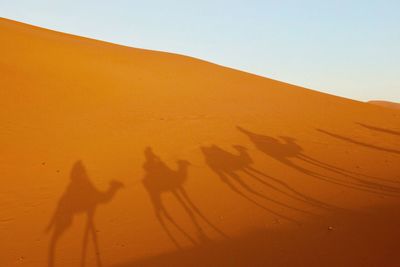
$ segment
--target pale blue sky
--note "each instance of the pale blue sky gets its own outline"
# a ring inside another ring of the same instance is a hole
[[[132,0],[79,0],[0,0],[0,16],[52,29],[130,46],[179,53],[199,58],[238,69],[317,90],[358,100],[381,99],[400,102],[400,0],[329,1],[319,0],[290,1],[286,0],[241,0],[200,0],[196,1],[180,0],[167,1],[145,0],[138,1]]]

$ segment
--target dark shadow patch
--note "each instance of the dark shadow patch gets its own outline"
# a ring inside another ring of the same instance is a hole
[[[398,241],[400,237],[398,227],[400,223],[399,206],[392,207],[370,207],[367,212],[354,212],[342,211],[335,213],[331,216],[316,221],[306,222],[301,228],[295,227],[287,229],[260,229],[251,231],[231,239],[183,250],[160,254],[149,258],[135,260],[112,266],[116,267],[157,267],[162,266],[185,267],[191,266],[196,267],[210,267],[233,266],[237,267],[262,266],[284,267],[289,266],[321,266],[332,267],[341,266],[345,267],[364,266],[398,266],[400,262],[398,255]]]

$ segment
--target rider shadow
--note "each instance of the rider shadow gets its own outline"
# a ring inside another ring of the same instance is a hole
[[[46,232],[52,231],[48,255],[48,267],[54,267],[55,251],[59,240],[66,230],[72,226],[73,220],[76,214],[84,213],[87,215],[86,222],[86,226],[84,231],[83,246],[81,256],[81,267],[85,266],[86,255],[86,251],[89,240],[88,239],[90,234],[91,236],[95,251],[97,266],[101,267],[102,265],[94,217],[98,205],[107,203],[111,201],[119,189],[123,187],[123,184],[117,181],[111,181],[108,190],[104,191],[100,191],[93,185],[88,176],[85,167],[81,161],[77,161],[73,166],[70,175],[70,182],[59,201],[56,209],[51,220],[46,229]]]
[[[238,126],[238,130],[248,136],[257,149],[278,161],[292,168],[309,176],[313,177],[332,183],[346,187],[378,194],[391,195],[398,195],[400,192],[400,188],[385,184],[369,180],[368,178],[372,179],[383,180],[378,178],[369,176],[355,172],[347,170],[319,160],[304,154],[302,147],[296,143],[295,139],[290,137],[282,136],[278,139],[265,135],[257,134],[244,129]],[[338,176],[343,177],[342,179],[314,171],[295,163],[294,160],[300,161],[309,165],[331,173]],[[390,180],[386,180],[385,181],[390,182]]]
[[[187,161],[183,160],[177,160],[177,171],[170,168],[153,152],[151,147],[147,147],[144,152],[146,161],[143,165],[143,169],[145,170],[145,175],[142,181],[145,188],[148,193],[154,209],[157,219],[168,236],[178,249],[182,249],[182,247],[169,229],[165,221],[166,218],[175,228],[193,244],[196,245],[200,243],[185,231],[176,221],[166,208],[163,201],[162,196],[165,193],[170,193],[174,196],[185,211],[196,229],[199,238],[201,242],[206,242],[208,238],[200,224],[197,217],[201,218],[203,222],[213,229],[218,233],[224,237],[228,237],[226,235],[213,224],[212,224],[199,208],[195,205],[184,187],[184,185],[188,177],[188,166],[191,164]]]
[[[200,147],[205,158],[206,163],[232,191],[261,208],[279,217],[295,222],[294,220],[267,207],[255,199],[260,198],[273,204],[293,210],[305,213],[310,213],[269,197],[250,186],[242,177],[238,175],[238,172],[242,172],[252,179],[266,187],[282,194],[290,198],[316,206],[324,208],[329,206],[299,192],[284,182],[276,178],[270,176],[252,167],[253,162],[248,153],[246,148],[238,145],[232,146],[237,150],[238,154],[228,152],[215,145],[212,145],[208,147]]]

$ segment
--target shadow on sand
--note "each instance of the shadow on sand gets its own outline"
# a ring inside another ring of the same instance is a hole
[[[171,193],[183,208],[189,217],[196,229],[200,242],[204,242],[208,240],[208,238],[197,217],[222,236],[228,237],[212,223],[194,203],[184,187],[184,185],[188,178],[188,166],[191,164],[187,161],[183,160],[177,160],[177,170],[170,169],[158,156],[154,154],[152,148],[148,147],[144,150],[145,158],[145,162],[142,167],[145,171],[145,175],[142,181],[145,188],[149,195],[151,202],[152,202],[157,219],[168,236],[178,249],[181,249],[181,246],[166,224],[165,219],[171,223],[188,241],[195,245],[199,244],[199,242],[180,226],[174,218],[165,207],[162,197],[163,193]]]
[[[111,181],[108,190],[103,192],[96,189],[88,177],[85,167],[81,161],[77,161],[73,166],[70,175],[70,182],[58,203],[57,207],[49,224],[46,230],[47,232],[52,231],[48,255],[48,266],[53,267],[55,259],[55,252],[59,239],[66,230],[72,226],[74,216],[81,213],[87,214],[86,225],[84,233],[80,267],[85,266],[86,254],[87,247],[89,240],[89,235],[91,235],[95,251],[97,264],[98,267],[102,267],[97,233],[95,227],[95,220],[94,218],[96,209],[99,204],[104,204],[110,202],[113,198],[118,190],[123,187],[123,184],[117,181]]]
[[[388,134],[397,135],[395,136],[400,136],[400,132],[394,130],[382,128],[365,124],[361,123],[356,123],[359,125],[370,130],[376,131]]]
[[[400,154],[400,150],[390,148],[386,148],[378,146],[371,144],[366,143],[347,137],[321,129],[317,129],[317,131],[338,139],[362,146],[373,149],[386,152],[397,154]]]
[[[273,210],[270,206],[268,207],[260,203],[257,199],[258,198],[278,206],[305,213],[312,213],[297,208],[280,201],[273,199],[247,183],[247,180],[251,179],[255,181],[265,188],[282,194],[289,198],[315,206],[322,208],[331,208],[332,206],[319,201],[300,192],[295,189],[288,184],[281,180],[266,174],[252,166],[253,162],[245,147],[238,145],[232,146],[237,152],[237,154],[226,151],[215,145],[201,147],[206,163],[232,191],[238,194],[247,200],[267,211],[277,216],[293,222],[294,220]],[[238,175],[242,172],[242,176]]]
[[[148,257],[129,260],[123,259],[125,261],[112,267],[158,267],[162,266],[175,267],[218,267],[233,266],[237,267],[268,266],[317,266],[332,267],[343,266],[347,267],[360,266],[398,266],[398,245],[399,235],[398,226],[400,222],[399,205],[385,207],[368,207],[369,212],[359,211],[346,211],[342,210],[331,214],[330,216],[309,222],[305,222],[302,227],[258,229],[254,229],[250,232],[244,232],[237,236],[203,246],[198,246],[183,250],[162,253]],[[334,226],[334,230],[328,230],[330,225]]]
[[[350,171],[316,159],[304,154],[302,147],[298,144],[294,138],[283,136],[279,137],[279,139],[269,136],[254,133],[241,127],[237,127],[239,131],[248,136],[255,146],[257,148],[262,152],[280,162],[298,171],[310,176],[332,183],[351,188],[383,195],[400,196],[400,188],[388,184],[382,183],[384,181],[390,183],[396,183],[396,181],[387,180],[369,176],[355,172]],[[311,170],[303,165],[308,165],[328,172],[331,174],[329,175],[324,174]],[[295,162],[302,162],[301,165]]]

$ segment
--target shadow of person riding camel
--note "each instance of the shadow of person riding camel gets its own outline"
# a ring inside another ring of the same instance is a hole
[[[400,188],[385,184],[367,180],[369,176],[347,170],[319,160],[311,157],[305,154],[301,146],[297,144],[295,139],[287,136],[280,136],[279,139],[265,135],[257,134],[238,126],[237,129],[241,132],[248,136],[257,149],[278,161],[298,171],[310,176],[332,183],[351,188],[378,194],[395,195],[397,196],[400,192]],[[330,173],[330,175],[323,174],[303,166],[307,164]],[[332,174],[339,176],[343,178],[333,177]],[[303,162],[302,166],[297,162]]]
[[[111,181],[108,190],[104,191],[99,191],[92,183],[89,178],[85,167],[81,161],[77,161],[72,167],[70,175],[70,182],[58,203],[57,207],[49,224],[46,229],[46,232],[52,231],[52,234],[49,247],[48,266],[53,267],[55,258],[55,252],[58,241],[65,231],[72,226],[73,220],[76,214],[84,213],[87,215],[86,222],[86,227],[84,231],[83,245],[80,265],[81,267],[85,266],[86,252],[89,235],[91,235],[95,251],[97,266],[101,267],[102,263],[100,257],[100,253],[97,234],[95,226],[95,214],[97,206],[101,204],[105,204],[111,201],[115,195],[117,191],[123,187],[123,184],[115,180]]]
[[[166,208],[162,199],[162,195],[165,193],[172,193],[188,215],[195,227],[199,238],[201,242],[208,240],[206,235],[197,218],[199,217],[209,226],[221,235],[227,237],[224,233],[211,223],[195,204],[189,196],[184,186],[185,183],[188,177],[188,166],[191,164],[187,161],[183,160],[177,160],[177,170],[170,169],[153,151],[149,146],[144,151],[146,162],[142,165],[145,171],[145,175],[142,182],[151,199],[157,219],[171,240],[176,246],[177,248],[181,249],[181,246],[168,228],[164,218],[174,225],[176,229],[194,245],[199,243],[183,229],[170,214]]]
[[[239,189],[233,184],[229,178],[236,182],[246,191],[253,194],[280,205],[288,207],[286,204],[278,202],[268,197],[253,189],[246,183],[243,180],[236,172],[241,172],[268,188],[280,193],[292,199],[322,208],[330,208],[331,206],[315,199],[300,192],[285,182],[277,178],[271,176],[253,167],[253,161],[244,146],[234,145],[233,147],[238,153],[237,155],[224,150],[215,145],[208,147],[201,147],[204,156],[207,164],[221,179],[225,183],[238,194]]]
[[[265,186],[290,198],[321,207],[327,207],[323,203],[312,199],[297,191],[285,183],[258,170],[252,166],[253,162],[245,147],[237,145],[233,146],[237,152],[236,154],[226,151],[215,145],[203,146],[201,148],[206,163],[232,191],[261,208],[279,217],[292,221],[295,220],[275,211],[271,208],[267,207],[260,202],[257,198],[259,198],[279,206],[305,213],[311,213],[274,199],[261,192],[248,184],[244,178],[251,178]],[[239,176],[240,172],[247,175],[245,176]],[[270,180],[270,182],[266,181],[265,177]],[[261,175],[264,179],[260,178]]]

